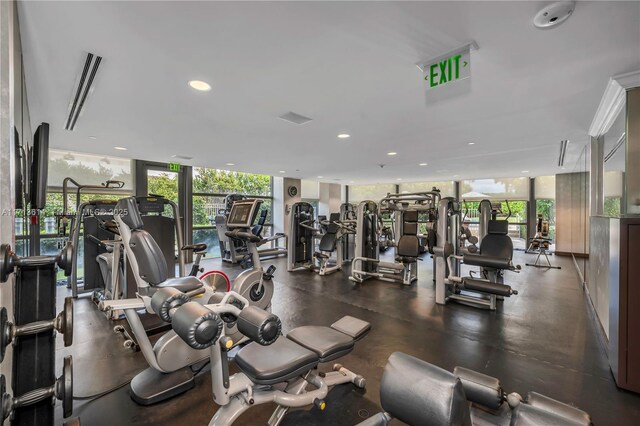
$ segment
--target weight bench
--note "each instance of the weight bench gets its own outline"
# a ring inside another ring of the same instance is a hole
[[[592,426],[589,414],[577,408],[534,392],[530,392],[524,401],[517,392],[506,395],[498,379],[461,367],[456,367],[452,373],[416,358],[396,351],[389,358],[382,377],[380,396],[383,411],[360,423],[359,426],[386,426],[394,418],[410,425],[430,426],[443,425],[461,425],[465,426],[491,424],[517,426],[551,425],[558,426]]]
[[[346,316],[329,326],[303,326],[293,329],[286,337],[282,336],[269,346],[262,346],[257,342],[253,342],[239,350],[235,358],[236,366],[256,384],[269,385],[288,381],[313,369],[320,363],[332,361],[345,355],[352,351],[356,342],[363,338],[370,331],[370,323],[358,319],[350,316]]]

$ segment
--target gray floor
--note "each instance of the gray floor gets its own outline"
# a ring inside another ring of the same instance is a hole
[[[309,272],[287,273],[284,258],[264,262],[278,266],[273,312],[280,316],[285,331],[297,326],[310,324],[327,325],[347,314],[372,322],[372,332],[340,363],[367,378],[367,390],[362,392],[349,385],[338,387],[328,394],[326,410],[308,409],[290,412],[283,423],[287,425],[354,424],[379,410],[379,381],[387,358],[393,351],[403,351],[449,370],[460,365],[500,378],[506,391],[514,391],[524,395],[529,391],[537,391],[589,411],[596,425],[640,425],[640,395],[617,390],[609,369],[606,348],[598,323],[584,295],[572,262],[568,258],[552,256],[552,263],[562,266],[562,270],[547,270],[524,267],[536,257],[516,250],[514,260],[524,266],[521,274],[507,273],[506,279],[520,294],[500,303],[498,311],[490,312],[456,304],[441,306],[435,304],[430,259],[420,262],[419,282],[411,286],[374,281],[356,285],[347,279],[347,270],[324,278]],[[80,298],[75,305],[76,320],[74,346],[65,349],[59,341],[58,366],[66,353],[74,356],[75,396],[97,393],[129,379],[146,366],[142,355],[122,347],[122,339],[112,332],[112,326],[87,298]],[[85,425],[137,424],[142,425],[206,424],[217,408],[212,401],[209,375],[204,373],[197,377],[196,388],[170,401],[148,407],[138,406],[130,399],[127,386],[94,402],[75,401],[74,411]],[[235,424],[251,425],[264,424],[274,407],[266,405],[252,408]],[[207,260],[206,269],[223,269],[233,277],[242,271],[238,267],[221,266],[219,260]],[[59,305],[67,290],[60,286]]]

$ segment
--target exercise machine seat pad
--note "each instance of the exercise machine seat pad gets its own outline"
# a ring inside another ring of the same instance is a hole
[[[408,210],[403,213],[403,220],[406,222],[417,222],[418,220],[418,211],[416,210]]]
[[[400,352],[395,352],[390,356],[382,376],[380,396],[383,409],[397,419],[410,425],[432,426],[450,425],[471,426],[471,418],[468,404],[462,384],[458,378],[451,373],[426,362]]]
[[[472,402],[482,405],[492,410],[498,410],[503,402],[503,393],[501,384],[499,379],[471,370],[458,366],[453,369],[454,376],[458,377],[462,383],[467,399]]]
[[[506,257],[501,257],[478,254],[465,253],[463,256],[463,262],[468,265],[485,267],[497,269],[508,269],[511,267],[510,262],[510,258]]]
[[[276,342],[268,346],[262,346],[255,342],[251,343],[239,350],[235,358],[236,366],[256,384],[270,385],[283,382],[302,374],[316,366],[319,361],[318,355],[291,340],[281,336]]]
[[[198,243],[196,244],[185,245],[180,249],[184,251],[189,250],[190,250],[197,253],[197,252],[201,252],[206,250],[208,246],[207,245],[207,244],[202,243]]]
[[[318,247],[320,251],[329,252],[333,252],[336,248],[336,241],[337,243],[336,233],[327,232],[323,235],[321,239]],[[336,226],[332,224],[328,227]]]
[[[526,399],[527,404],[533,407],[542,409],[573,421],[577,424],[584,425],[590,425],[592,422],[590,415],[586,412],[577,408],[543,395],[536,392],[529,392]]]
[[[167,280],[153,287],[158,288],[168,288],[166,287],[174,288],[184,293],[199,289],[205,285],[197,277],[191,276],[187,276],[183,277],[172,278]]]
[[[404,235],[398,240],[397,251],[397,257],[404,261],[410,262],[415,260],[419,255],[420,246],[418,237],[414,235]]]
[[[287,338],[308,349],[316,353],[321,362],[326,362],[336,359],[349,353],[354,348],[354,338],[332,328],[321,326],[302,326],[294,329],[287,334]]]
[[[492,294],[505,297],[510,297],[512,293],[512,288],[508,285],[497,283],[492,282],[485,280],[469,278],[464,278],[463,283],[464,289],[483,293]]]
[[[506,220],[488,220],[487,234],[504,235],[508,235],[508,228],[509,222]]]
[[[143,229],[144,225],[142,218],[139,211],[137,201],[135,197],[129,197],[118,200],[114,209],[125,224],[133,231]]]
[[[348,315],[343,317],[339,320],[333,323],[330,327],[334,329],[350,336],[356,341],[360,340],[362,338],[370,331],[371,327],[370,323],[354,317]]]
[[[167,280],[168,276],[168,270],[164,255],[154,238],[146,230],[140,229],[132,232],[129,242],[129,246],[136,260],[140,277],[151,285],[157,285]]]
[[[528,404],[521,403],[513,410],[510,423],[510,426],[538,426],[543,425],[566,426],[587,426],[592,424],[591,422],[587,423],[580,422],[576,419],[564,417],[553,412],[547,411],[541,408],[532,406]]]

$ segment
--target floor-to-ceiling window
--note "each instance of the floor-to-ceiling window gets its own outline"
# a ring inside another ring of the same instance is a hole
[[[49,255],[56,254],[62,247],[69,232],[69,225],[64,232],[62,227],[63,199],[63,181],[69,177],[81,185],[99,186],[109,181],[119,181],[121,184],[112,183],[108,189],[88,188],[81,190],[79,200],[76,196],[77,186],[72,183],[68,185],[69,191],[67,195],[67,215],[76,215],[76,207],[81,203],[94,199],[102,199],[115,200],[133,194],[131,162],[129,159],[51,149],[49,153],[48,188],[45,208],[39,214],[39,232],[29,238],[29,228],[30,212],[26,209],[22,211],[16,212],[15,222],[16,238],[16,252],[23,256],[28,255],[30,240],[37,244],[41,255]],[[78,253],[78,276],[82,278],[83,266],[83,243],[77,247]]]
[[[206,243],[208,247],[207,251],[212,257],[220,257],[218,233],[215,224],[215,217],[225,209],[224,199],[229,194],[241,194],[251,198],[259,198],[263,200],[262,208],[269,210],[262,236],[271,236],[272,230],[272,209],[273,205],[272,188],[272,177],[267,175],[254,174],[214,169],[193,167],[193,189],[192,197],[193,209],[192,213],[193,229],[193,243]]]

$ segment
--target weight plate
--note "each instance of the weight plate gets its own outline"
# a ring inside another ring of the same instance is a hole
[[[2,307],[0,310],[0,364],[4,359],[6,348],[9,344],[11,340],[10,336],[8,332],[8,317],[6,308]]]
[[[11,272],[10,267],[10,256],[11,250],[10,245],[6,244],[2,244],[0,247],[0,282],[2,283],[7,282],[8,276]]]
[[[73,299],[72,297],[66,297],[64,303],[63,319],[62,330],[65,348],[73,344],[73,322],[74,318]]]
[[[72,415],[73,409],[73,364],[71,355],[64,358],[63,374],[62,378],[64,387],[63,388],[63,394],[60,399],[62,400],[63,412],[63,417],[66,418]]]

